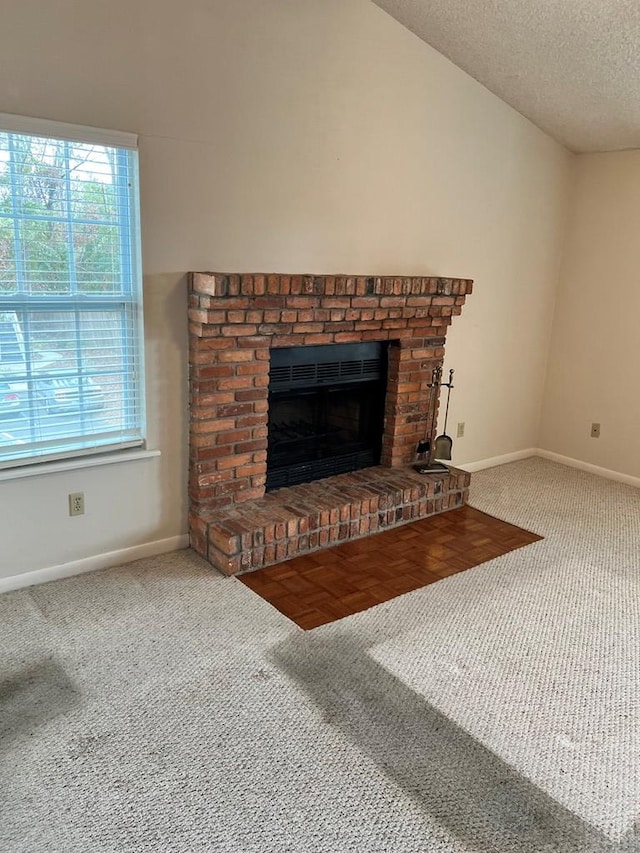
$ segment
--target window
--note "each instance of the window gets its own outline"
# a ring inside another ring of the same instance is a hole
[[[136,137],[0,114],[0,468],[143,444],[144,428],[142,349],[142,307],[139,247],[138,187]]]

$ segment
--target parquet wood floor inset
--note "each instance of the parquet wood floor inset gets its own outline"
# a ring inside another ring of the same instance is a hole
[[[364,538],[302,556],[240,576],[241,581],[302,628],[309,629],[340,619],[537,541],[542,537],[467,506],[453,510]]]

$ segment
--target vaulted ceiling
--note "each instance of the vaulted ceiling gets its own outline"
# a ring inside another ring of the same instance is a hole
[[[616,150],[640,147],[640,0],[373,0],[377,5],[545,131],[575,152]]]

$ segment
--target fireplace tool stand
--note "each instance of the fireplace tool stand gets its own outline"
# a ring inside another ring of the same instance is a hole
[[[449,372],[449,382],[442,382],[442,367],[438,366],[432,370],[432,376],[431,383],[427,386],[430,390],[429,395],[427,417],[427,423],[434,428],[440,387],[447,387],[448,391],[447,406],[447,411],[445,419],[444,434],[432,440],[430,436],[419,442],[416,451],[417,462],[412,467],[420,474],[445,473],[449,470],[445,464],[435,459],[436,451],[440,458],[451,459],[451,440],[446,434],[446,421],[448,414],[450,392],[453,387],[453,368]]]

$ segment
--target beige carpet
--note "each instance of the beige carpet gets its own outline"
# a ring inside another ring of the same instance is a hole
[[[0,850],[12,853],[195,851],[266,853],[285,851],[411,851],[417,853],[539,853],[629,853],[640,850],[635,824],[640,810],[640,491],[534,458],[473,475],[472,505],[545,536],[544,540],[341,621],[304,633],[236,579],[223,579],[189,551],[0,596]]]

